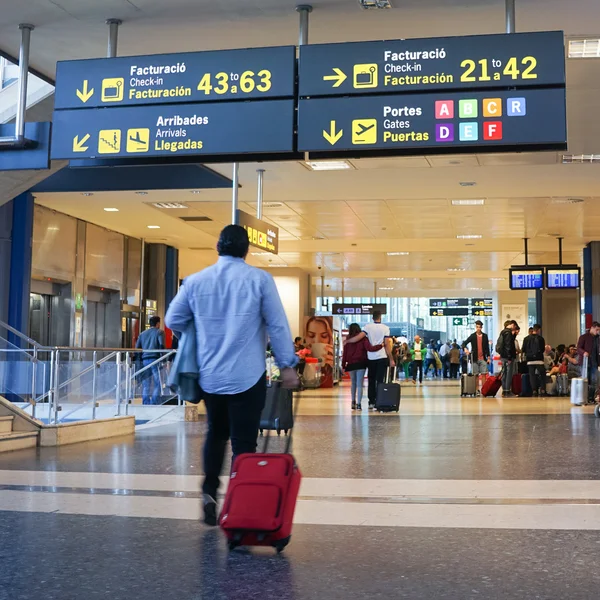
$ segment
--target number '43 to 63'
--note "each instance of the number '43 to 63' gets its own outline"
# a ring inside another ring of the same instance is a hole
[[[466,59],[461,62],[461,67],[465,69],[461,77],[461,82],[467,82],[500,80],[501,76],[509,77],[515,80],[520,79],[537,79],[538,75],[534,72],[538,62],[534,56],[528,56],[521,59],[520,64],[516,57],[512,57],[504,64],[499,60],[482,59],[476,62],[470,59]]]
[[[203,91],[207,96],[212,92],[221,95],[228,92],[235,93],[239,90],[243,93],[250,93],[255,90],[264,93],[270,90],[272,86],[271,78],[272,76],[270,70],[261,70],[256,73],[250,70],[244,71],[241,75],[237,73],[232,73],[220,72],[215,75],[208,73],[203,75],[197,87],[197,91]]]

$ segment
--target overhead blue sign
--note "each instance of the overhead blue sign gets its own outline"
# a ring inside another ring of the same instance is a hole
[[[99,109],[85,110],[60,110],[54,112],[54,132],[52,140],[52,159],[59,159],[177,156],[184,155],[225,155],[293,152],[294,148],[293,124],[294,120],[294,101],[290,99],[259,102],[153,106],[119,108],[112,110]]]
[[[50,168],[50,135],[52,123],[48,122],[29,122],[25,124],[24,137],[31,142],[31,146],[18,149],[4,149],[0,151],[0,171],[25,170],[41,170]],[[15,124],[2,124],[0,127],[0,137],[15,135]]]
[[[482,88],[497,88],[565,85],[564,33],[560,31],[544,32],[362,42],[312,45],[300,47],[299,70],[299,96],[358,95],[415,91],[431,91]]]
[[[300,100],[298,118],[298,150],[302,152],[339,151],[364,156],[373,151],[386,151],[392,154],[413,153],[422,151],[455,152],[481,150],[488,147],[494,150],[528,147],[535,149],[566,149],[566,108],[564,88],[499,91],[373,96],[342,98],[320,98]]]
[[[116,107],[133,105],[203,102],[265,98],[294,97],[296,55],[295,46],[276,47],[125,57],[58,62],[57,67],[55,101],[55,110],[79,108]]]

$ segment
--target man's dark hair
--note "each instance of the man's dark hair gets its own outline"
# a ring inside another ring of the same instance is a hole
[[[160,324],[161,319],[157,316],[154,316],[149,319],[149,324],[151,327],[155,327],[159,324]]]
[[[295,343],[302,341],[302,338],[300,337],[296,337],[294,340]]]
[[[533,327],[534,332],[538,333],[542,328],[540,324],[535,324]]]
[[[592,327],[599,328],[600,328],[600,323],[598,321],[595,321],[592,323]]]
[[[512,320],[508,320],[504,322],[504,328],[506,328],[510,326],[513,322]]]
[[[381,320],[382,316],[382,315],[381,311],[377,310],[374,310],[372,314],[373,319],[374,321],[378,321]]]
[[[520,328],[517,322],[515,321],[517,320],[512,320],[511,322],[515,329],[519,329],[520,331]]]
[[[475,320],[475,325],[481,325],[479,326],[483,327],[483,322],[481,320],[477,320],[476,322]]]
[[[228,256],[236,258],[245,258],[249,249],[249,242],[248,235],[245,229],[238,225],[227,225],[221,232],[217,245],[217,249],[219,256]]]

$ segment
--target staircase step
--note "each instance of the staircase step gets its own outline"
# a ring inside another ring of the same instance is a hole
[[[13,416],[0,416],[0,435],[12,432],[12,427],[14,418]]]
[[[36,447],[38,442],[38,432],[11,432],[13,433],[0,434],[0,453],[28,448]]]

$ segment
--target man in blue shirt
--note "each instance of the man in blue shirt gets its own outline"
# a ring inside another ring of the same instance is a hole
[[[149,319],[150,328],[140,334],[136,344],[136,348],[145,350],[141,355],[141,362],[144,368],[148,366],[161,357],[161,353],[152,351],[165,349],[165,338],[164,333],[160,328],[160,317],[154,316]],[[159,404],[161,387],[158,366],[155,365],[142,374],[142,394],[143,404]],[[152,397],[150,397],[150,390],[153,383],[153,388]]]
[[[246,230],[238,225],[228,225],[221,233],[217,248],[219,258],[216,264],[187,278],[169,307],[165,321],[168,327],[177,332],[182,332],[192,322],[196,331],[199,374],[208,416],[208,430],[204,450],[205,478],[203,484],[204,522],[209,525],[217,525],[216,499],[227,441],[231,438],[233,456],[255,452],[261,413],[265,405],[266,389],[266,357],[267,333],[281,372],[282,386],[292,388],[299,386],[295,366],[298,362],[285,312],[272,276],[266,272],[246,264],[249,242]]]

